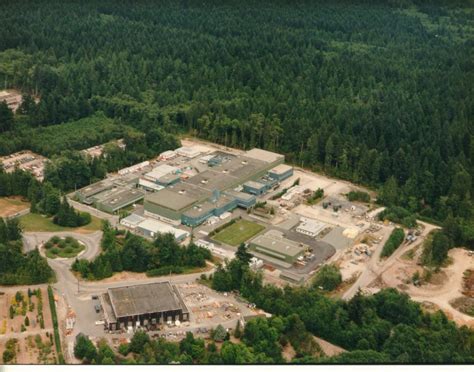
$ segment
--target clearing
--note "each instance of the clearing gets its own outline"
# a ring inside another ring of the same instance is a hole
[[[80,227],[74,228],[59,226],[53,223],[51,218],[46,217],[39,214],[30,213],[26,215],[19,218],[24,231],[27,232],[50,232],[73,231],[79,233],[86,233],[103,229],[102,228],[102,220],[94,216],[91,216],[92,219],[90,223],[84,226]]]
[[[225,228],[217,234],[213,236],[213,239],[232,246],[237,246],[246,241],[260,232],[265,229],[265,227],[256,223],[246,220],[242,219]]]
[[[14,196],[12,197],[4,197],[0,198],[0,217],[8,217],[13,216],[22,211],[30,207],[30,203],[25,201],[19,196]]]

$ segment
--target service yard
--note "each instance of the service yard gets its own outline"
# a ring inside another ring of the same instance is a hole
[[[213,236],[213,239],[221,242],[235,247],[246,241],[265,229],[265,227],[261,225],[251,221],[242,219],[225,228],[217,234]]]

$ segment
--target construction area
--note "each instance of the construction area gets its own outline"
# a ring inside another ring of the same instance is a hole
[[[42,156],[32,152],[28,150],[25,150],[2,157],[0,157],[0,162],[2,163],[4,171],[8,173],[13,172],[17,168],[26,171],[30,172],[34,177],[40,181],[44,180],[44,171],[45,165],[48,159]]]

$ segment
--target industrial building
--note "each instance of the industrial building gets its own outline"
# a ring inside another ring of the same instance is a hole
[[[137,224],[136,229],[137,231],[146,236],[151,238],[155,238],[159,234],[172,234],[178,242],[182,241],[189,236],[189,232],[179,229],[175,228],[169,225],[154,219],[146,218]]]
[[[137,228],[139,224],[145,220],[147,218],[138,215],[136,214],[130,214],[129,216],[125,217],[120,220],[120,224],[129,228],[133,229]]]
[[[99,210],[112,214],[123,208],[143,200],[145,193],[143,190],[134,188],[137,183],[137,178],[132,177],[128,180],[125,179],[128,176],[124,176],[124,179],[112,182],[106,181],[101,181],[78,190],[75,194],[76,198],[81,202],[88,205],[92,205]]]
[[[261,254],[258,256],[265,256],[283,261],[287,263],[292,264],[296,261],[298,257],[305,253],[308,249],[308,246],[304,244],[295,242],[285,238],[282,232],[275,230],[271,230],[257,237],[250,241],[249,246],[250,252],[255,252]]]
[[[293,167],[290,166],[285,164],[280,164],[269,171],[269,177],[270,177],[280,182],[292,176],[293,174]]]
[[[194,158],[200,155],[202,153],[197,148],[193,146],[189,147],[184,146],[175,150],[175,153],[181,156],[183,156],[189,158]]]
[[[167,187],[155,193],[147,195],[144,203],[145,215],[174,224],[182,223],[189,226],[197,226],[211,216],[218,216],[237,207],[249,208],[256,203],[255,195],[261,195],[274,185],[276,181],[267,176],[269,170],[284,162],[284,156],[282,155],[259,149],[253,149],[242,155],[234,155],[222,152],[215,152],[212,157],[206,158],[209,168],[187,179],[177,179]],[[257,193],[248,192],[249,196],[244,193],[234,190],[244,185],[245,191],[245,182],[256,180],[262,181],[262,191]],[[176,153],[181,153],[183,149],[177,149]],[[195,153],[189,151],[188,158]],[[162,185],[162,177],[157,181]]]
[[[139,285],[114,288],[110,288],[100,298],[104,314],[105,325],[109,331],[141,327],[152,327],[170,321],[189,321],[189,311],[184,302],[177,288],[169,282],[162,282]]]
[[[112,214],[123,208],[124,208],[143,199],[145,194],[142,190],[138,189],[133,189],[116,187],[112,189],[96,195],[95,205],[97,209]]]
[[[301,219],[301,223],[296,227],[296,231],[302,234],[303,234],[307,235],[311,237],[315,237],[324,229],[326,225],[323,223],[310,219],[302,217]]]

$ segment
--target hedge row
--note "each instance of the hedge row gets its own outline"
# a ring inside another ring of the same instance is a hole
[[[390,236],[384,246],[381,255],[381,257],[387,257],[391,255],[402,243],[405,237],[404,230],[401,228],[395,228],[392,232]]]
[[[61,349],[61,344],[58,326],[58,322],[56,309],[52,287],[49,284],[48,289],[48,295],[51,312],[52,319],[54,331],[54,336],[56,349],[58,356],[58,360],[59,364],[65,364],[65,362]]]

